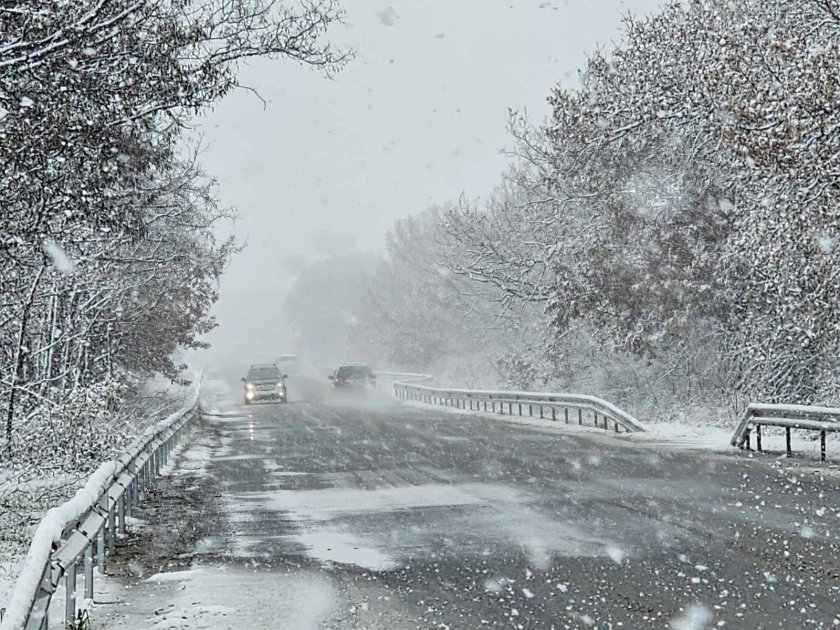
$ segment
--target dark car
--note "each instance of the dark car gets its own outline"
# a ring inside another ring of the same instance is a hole
[[[361,391],[376,385],[376,377],[372,370],[368,365],[362,364],[346,364],[338,367],[329,378],[332,382],[332,386],[334,390],[350,390]]]
[[[246,405],[259,401],[269,400],[287,403],[287,394],[285,381],[287,377],[275,364],[251,365],[246,377],[242,378],[244,385],[244,401]]]

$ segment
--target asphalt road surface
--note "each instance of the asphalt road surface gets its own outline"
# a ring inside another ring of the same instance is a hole
[[[831,628],[840,626],[840,484],[829,466],[802,466],[776,458],[675,451],[658,445],[575,428],[528,425],[370,399],[326,398],[317,403],[294,399],[288,405],[228,406],[223,417],[208,418],[198,445],[185,454],[183,468],[209,480],[215,500],[207,508],[185,570],[130,583],[114,619],[125,619],[126,627],[185,628],[679,628]],[[211,492],[208,486],[191,485],[192,491]]]

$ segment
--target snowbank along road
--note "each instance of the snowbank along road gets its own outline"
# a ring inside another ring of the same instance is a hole
[[[213,481],[217,520],[196,543],[191,568],[134,582],[119,594],[125,603],[106,608],[112,626],[184,628],[684,628],[826,628],[840,625],[839,488],[827,469],[791,468],[770,457],[756,459],[668,450],[567,429],[531,426],[416,407],[338,399],[309,402],[293,399],[290,404],[226,408],[239,416],[207,418],[208,439],[185,455]]]

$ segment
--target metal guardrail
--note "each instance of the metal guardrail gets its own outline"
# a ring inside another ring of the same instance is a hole
[[[762,452],[762,426],[785,427],[786,443],[786,456],[792,457],[791,430],[796,429],[820,431],[821,461],[826,461],[826,434],[830,432],[840,432],[840,408],[833,408],[797,405],[761,404],[749,404],[730,442],[732,446],[736,446],[742,449],[751,450],[751,435],[754,428],[756,435],[756,451]]]
[[[527,416],[533,417],[536,408],[539,418],[546,418],[546,410],[550,411],[550,420],[558,420],[558,411],[562,411],[565,423],[570,424],[570,410],[577,411],[577,424],[582,425],[591,416],[593,426],[609,430],[611,425],[614,432],[646,432],[644,425],[632,416],[608,402],[594,396],[558,393],[540,393],[474,390],[444,389],[428,387],[398,381],[394,386],[398,398],[431,404],[480,411],[498,413],[502,415],[526,415],[523,410],[527,408]],[[584,412],[589,412],[584,418]]]
[[[52,597],[64,579],[65,593],[64,628],[76,627],[76,608],[77,570],[81,564],[84,577],[84,598],[93,599],[94,564],[105,573],[107,556],[114,551],[118,536],[125,536],[127,520],[144,492],[150,489],[162,466],[168,462],[170,455],[197,414],[199,384],[188,404],[182,409],[150,429],[134,442],[118,460],[105,463],[91,476],[86,485],[69,501],[49,511],[37,528],[22,570],[17,580],[10,604],[0,624],[0,630],[46,630],[49,626],[49,610]]]
[[[399,381],[405,383],[417,383],[430,381],[434,378],[432,375],[424,374],[405,373],[393,372],[380,372],[376,371],[374,375],[378,378],[382,378],[390,380]]]

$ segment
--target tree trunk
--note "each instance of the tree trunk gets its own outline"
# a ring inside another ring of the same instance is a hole
[[[34,279],[26,301],[22,310],[14,361],[8,401],[6,424],[6,448],[11,454],[14,410],[16,401],[17,386],[23,364],[24,354],[23,348],[26,336],[27,327],[38,285],[46,267],[42,265]]]

